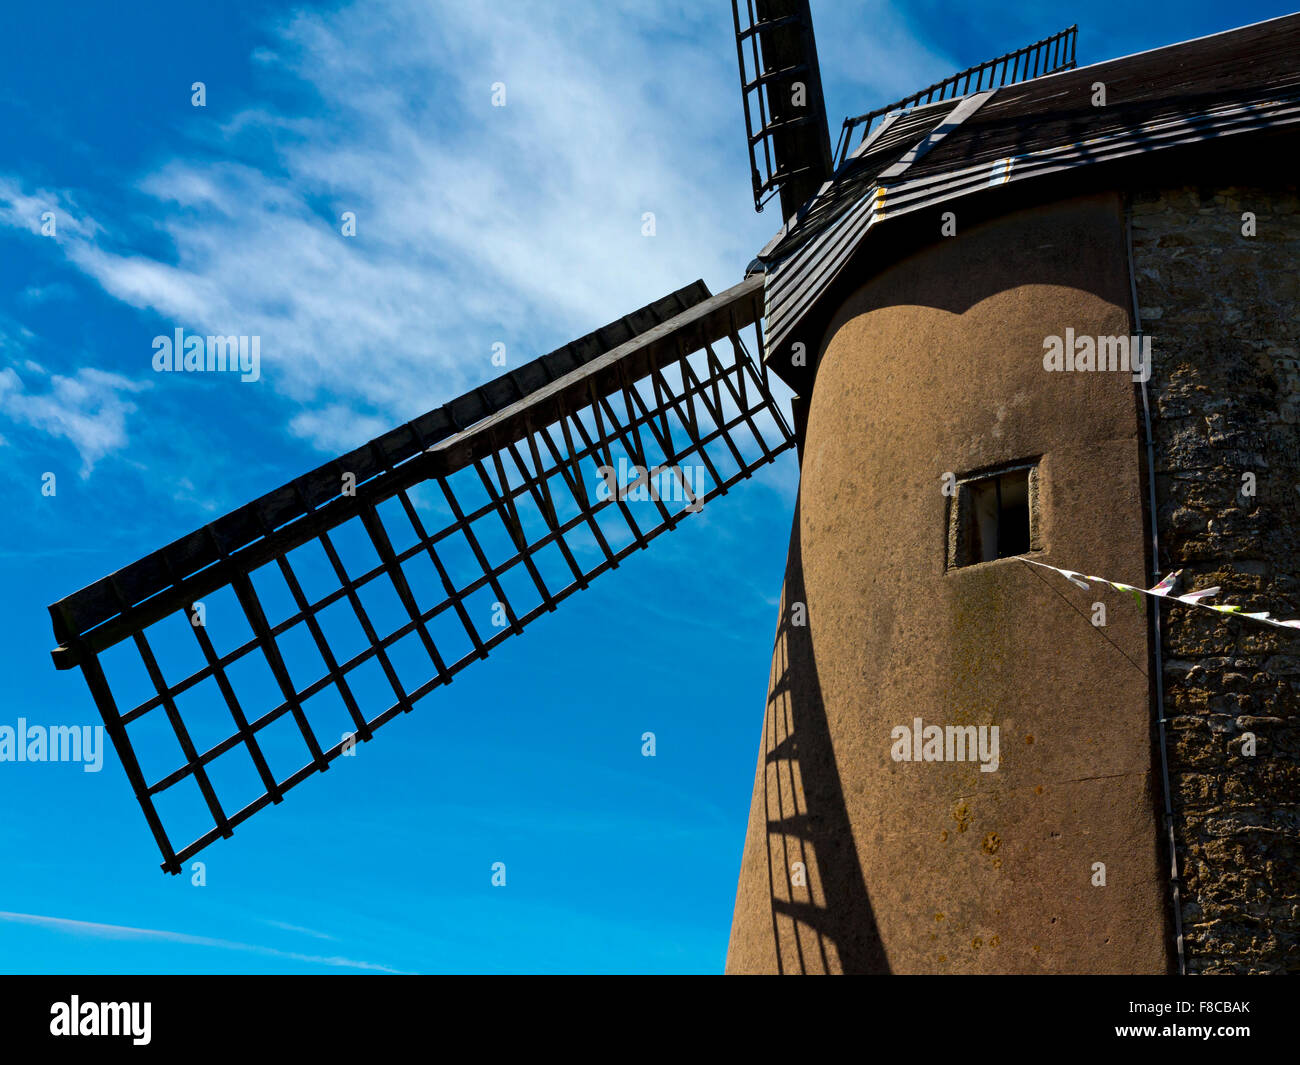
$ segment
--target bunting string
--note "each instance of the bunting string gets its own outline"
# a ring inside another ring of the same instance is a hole
[[[1120,591],[1133,594],[1137,604],[1141,604],[1143,595],[1159,598],[1254,621],[1273,627],[1300,631],[1300,619],[1284,620],[1271,617],[1268,612],[1247,613],[1239,606],[1228,604],[1209,604],[1201,601],[1219,594],[1219,586],[1194,591],[1179,595],[1170,595],[1183,570],[1177,570],[1165,577],[1152,588],[1145,589],[1095,576],[1083,574],[1018,556],[1022,562],[1055,571],[1080,588],[1089,589],[1089,581],[1101,583]]]

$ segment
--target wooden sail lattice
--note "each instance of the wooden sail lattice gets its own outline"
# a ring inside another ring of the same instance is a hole
[[[700,281],[598,332],[498,379],[247,505],[50,607],[60,668],[80,667],[169,872],[314,775],[559,603],[794,445],[792,433],[749,346],[760,348],[761,279],[753,278],[714,298]]]

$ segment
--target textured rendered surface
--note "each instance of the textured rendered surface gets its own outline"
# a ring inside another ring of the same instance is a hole
[[[1112,592],[1061,587],[1019,561],[1001,560],[946,572],[943,477],[1039,457],[1041,560],[1094,573],[1146,574],[1138,421],[1131,375],[1116,372],[1046,373],[1043,338],[1053,334],[1128,335],[1131,325],[1121,206],[1118,196],[1096,196],[1006,215],[934,243],[863,284],[828,328],[811,403],[779,631],[728,959],[729,972],[1163,972],[1170,966],[1166,877],[1158,845],[1159,778],[1152,743],[1146,609]],[[921,717],[926,724],[1000,727],[1000,766],[984,773],[977,762],[899,762],[891,758],[891,730]],[[1107,606],[1106,626],[1091,623],[1097,600]],[[1098,862],[1105,864],[1105,886],[1094,886]]]

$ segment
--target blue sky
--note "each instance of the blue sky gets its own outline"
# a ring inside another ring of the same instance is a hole
[[[716,293],[734,283],[781,219],[753,213],[727,3],[456,3],[361,0],[341,5],[56,2],[6,6],[0,17],[0,393],[0,574],[8,607],[0,617],[0,723],[93,724],[100,719],[78,674],[54,671],[46,604],[491,376],[494,343],[518,365],[701,276]],[[339,771],[315,778],[205,852],[207,885],[160,873],[155,846],[114,755],[99,774],[68,764],[0,764],[0,972],[721,971],[752,784],[797,469],[789,456],[598,581],[382,731]],[[813,3],[833,139],[841,119],[1078,21],[1080,61],[1097,61],[1287,13],[1269,3],[1017,5],[929,0],[905,4]],[[173,330],[262,336],[261,380],[154,374],[151,338]],[[339,235],[341,212],[357,212],[357,237]],[[643,731],[657,733],[657,758],[640,757]],[[55,211],[57,234],[40,235],[41,212]],[[490,886],[495,861],[507,863],[507,886]],[[491,107],[492,83],[506,84],[507,106]],[[206,107],[191,106],[192,82],[205,82]],[[656,213],[656,236],[641,236],[645,211]],[[43,474],[56,474],[56,496],[41,495]]]

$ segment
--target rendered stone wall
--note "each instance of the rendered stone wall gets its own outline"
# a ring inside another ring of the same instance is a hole
[[[728,972],[1057,973],[1163,973],[1169,968],[1168,883],[1159,853],[1159,769],[1153,758],[1146,613],[1126,597],[1081,590],[1014,558],[952,570],[946,567],[948,520],[942,478],[1032,459],[1039,463],[1041,559],[1054,565],[1139,578],[1146,566],[1138,419],[1130,374],[1043,372],[1044,337],[1072,329],[1084,336],[1128,335],[1130,298],[1121,199],[1105,193],[1017,211],[919,249],[886,268],[870,264],[827,328],[809,406],[801,480],[727,965]],[[967,761],[901,762],[891,755],[891,731],[918,718],[929,724],[1000,728],[1002,759],[994,772]],[[1097,598],[1109,601],[1104,630],[1089,621]],[[1097,862],[1105,864],[1105,886],[1093,882]]]
[[[1295,185],[1273,188],[1172,188],[1135,194],[1132,205],[1133,259],[1142,326],[1152,340],[1154,371],[1149,387],[1152,409],[1161,569],[1184,568],[1183,590],[1221,584],[1221,600],[1286,618],[1300,616],[1300,216]],[[1300,973],[1300,637],[1193,609],[1166,607],[1163,637],[1165,697],[1187,964],[1190,973]],[[1246,733],[1256,736],[1254,757],[1242,755]],[[1244,213],[1254,214],[1255,236],[1243,235]],[[1251,473],[1255,496],[1244,495]]]

